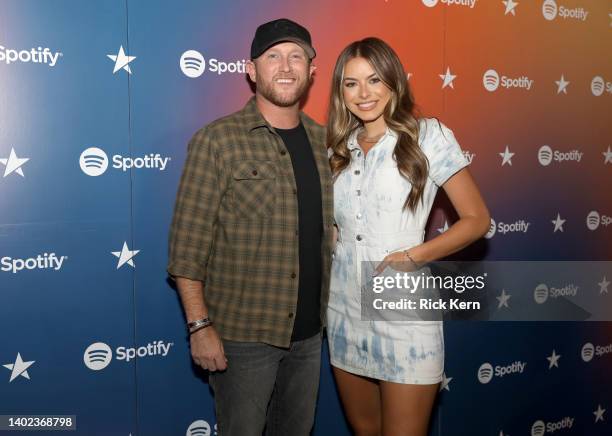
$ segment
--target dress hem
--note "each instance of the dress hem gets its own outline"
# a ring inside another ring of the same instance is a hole
[[[330,359],[331,365],[338,368],[354,374],[371,378],[383,381],[404,384],[424,385],[435,384],[440,383],[443,379],[442,375],[435,377],[428,377],[420,378],[417,383],[414,378],[405,379],[396,379],[381,377],[380,375],[376,375],[365,370],[363,368],[357,369]]]

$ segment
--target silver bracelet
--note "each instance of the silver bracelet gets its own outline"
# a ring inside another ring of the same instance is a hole
[[[415,269],[419,269],[420,267],[414,260],[410,255],[408,251],[409,250],[404,250],[404,253],[409,260],[411,261],[415,268]]]

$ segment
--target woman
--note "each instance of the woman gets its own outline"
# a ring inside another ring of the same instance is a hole
[[[490,222],[489,213],[471,176],[460,148],[451,131],[435,119],[416,119],[414,113],[414,104],[404,70],[397,55],[385,42],[375,37],[351,43],[341,54],[334,69],[328,123],[328,144],[331,149],[330,163],[334,179],[334,206],[338,237],[333,261],[327,325],[331,362],[343,405],[350,424],[357,435],[426,435],[431,410],[443,373],[444,352],[442,323],[438,321],[393,323],[362,321],[360,302],[360,267],[362,261],[377,261],[379,272],[387,266],[408,262],[416,267],[446,256],[465,247],[486,233]],[[424,229],[438,187],[443,187],[459,216],[459,220],[444,233],[423,244]]]

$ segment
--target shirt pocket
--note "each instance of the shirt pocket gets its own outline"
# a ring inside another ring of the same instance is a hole
[[[252,219],[265,217],[269,217],[274,212],[276,196],[277,173],[275,164],[270,161],[248,160],[236,162],[232,165],[233,193],[233,205],[236,216],[245,219]]]
[[[404,203],[408,194],[409,184],[399,172],[397,166],[389,166],[380,167],[375,169],[373,178],[370,183],[370,193],[369,204],[375,209],[380,211],[389,212],[402,213]]]

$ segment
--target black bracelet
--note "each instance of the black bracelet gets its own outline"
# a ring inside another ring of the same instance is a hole
[[[207,322],[209,323],[203,324],[202,324],[189,330],[189,336],[198,331],[206,328],[212,325],[213,324],[212,321]]]
[[[190,335],[196,331],[209,326],[212,325],[212,321],[207,317],[191,322],[187,323],[188,330]]]

